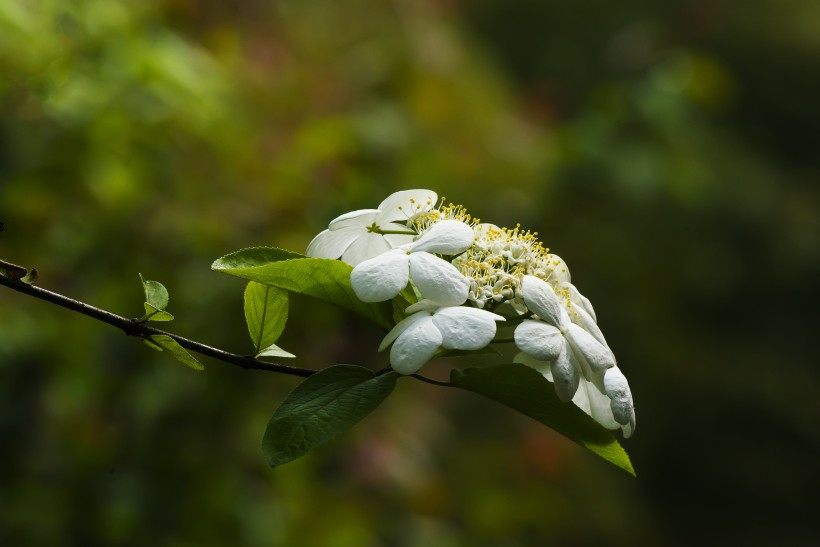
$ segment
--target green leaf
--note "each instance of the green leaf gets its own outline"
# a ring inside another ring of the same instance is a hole
[[[506,364],[481,368],[471,368],[463,370],[452,370],[451,375],[451,383],[457,387],[483,395],[522,413],[548,426],[634,476],[635,472],[627,454],[611,433],[573,404],[561,402],[555,394],[553,384],[532,368],[519,364]]]
[[[219,271],[227,269],[243,269],[261,266],[274,262],[278,262],[286,260],[305,258],[305,255],[283,249],[272,247],[255,247],[243,249],[227,255],[215,261],[211,268]]]
[[[31,285],[35,284],[39,276],[37,269],[33,267],[25,276],[20,279],[21,282]]]
[[[142,282],[145,295],[146,302],[158,310],[164,310],[167,306],[169,302],[169,297],[168,292],[162,284],[156,281],[145,280],[140,273],[140,278]]]
[[[357,298],[350,284],[351,266],[341,261],[318,258],[305,258],[296,253],[274,248],[252,248],[239,251],[216,260],[212,265],[213,270],[315,298],[338,305],[370,319],[385,329],[393,327],[391,302],[365,303]]]
[[[145,315],[137,321],[141,322],[148,321],[163,322],[172,321],[174,318],[174,316],[168,312],[163,310],[159,310],[150,304],[146,302],[144,303],[145,311]]]
[[[154,350],[162,352],[163,350],[164,349],[149,339],[147,338],[143,338],[142,341],[143,343]]]
[[[284,350],[275,344],[272,344],[268,347],[263,349],[254,356],[258,358],[263,357],[274,357],[293,358],[297,356],[288,352]]]
[[[254,345],[254,351],[258,354],[264,349],[273,345],[284,330],[288,316],[288,294],[285,290],[251,281],[247,285],[244,295],[244,310],[249,333]]]
[[[311,376],[294,389],[273,415],[267,427],[263,440],[263,451],[269,464],[273,467],[289,462],[302,456],[311,450],[331,440],[352,427],[378,406],[394,389],[397,376],[395,372],[378,375],[363,367],[351,365],[335,365],[322,370]]]
[[[148,344],[155,349],[168,352],[176,359],[182,363],[196,370],[204,370],[204,366],[177,342],[168,335],[151,335],[143,340]]]

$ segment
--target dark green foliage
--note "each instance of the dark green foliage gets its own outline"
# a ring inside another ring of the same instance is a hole
[[[481,368],[455,369],[451,372],[451,383],[456,386],[482,395],[525,414],[569,438],[617,466],[634,475],[634,470],[628,456],[610,432],[599,425],[576,406],[561,402],[555,394],[555,386],[534,369],[520,364],[505,364]]]
[[[273,467],[289,462],[322,445],[348,430],[373,411],[394,389],[397,377],[395,371],[377,374],[363,367],[351,365],[335,365],[322,370],[301,383],[277,409],[267,426],[262,445],[267,462]]]

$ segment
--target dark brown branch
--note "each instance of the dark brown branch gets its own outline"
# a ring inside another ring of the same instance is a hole
[[[0,284],[19,292],[79,313],[121,329],[124,333],[130,336],[147,337],[153,335],[167,335],[188,350],[228,363],[241,367],[247,370],[261,370],[303,377],[308,377],[318,371],[303,368],[262,361],[249,356],[245,356],[231,353],[149,326],[134,319],[126,318],[48,290],[16,280],[0,274]]]

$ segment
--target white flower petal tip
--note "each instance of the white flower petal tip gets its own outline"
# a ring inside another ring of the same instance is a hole
[[[446,255],[458,255],[472,246],[475,238],[475,233],[472,227],[460,221],[450,219],[441,221],[435,224],[412,245],[413,252],[423,251],[431,253]]]
[[[426,212],[434,208],[438,200],[436,192],[424,189],[413,189],[395,192],[382,201],[378,208],[381,211],[380,220],[391,222],[395,221],[402,222],[409,220],[413,218],[420,213]]]
[[[604,376],[604,386],[606,394],[610,400],[610,407],[615,421],[620,424],[625,438],[629,438],[634,433],[636,422],[633,402],[630,388],[624,375],[616,366],[607,370]]]
[[[357,227],[369,225],[376,220],[381,211],[377,209],[361,209],[343,214],[333,220],[329,224],[329,229],[335,231],[347,227]]]
[[[556,327],[561,327],[564,322],[562,314],[563,309],[557,296],[552,288],[548,283],[534,276],[528,275],[524,275],[522,282],[522,293],[524,301],[528,308],[542,319]]]
[[[432,317],[428,316],[420,320],[415,321],[412,325],[399,335],[391,348],[390,359],[391,366],[398,374],[409,375],[414,374],[430,360],[441,345],[442,341],[442,335],[438,328],[433,324]]]
[[[407,285],[409,278],[408,256],[406,251],[395,249],[360,263],[352,270],[350,279],[351,285],[358,298],[364,302],[378,302],[388,300],[394,297]]]

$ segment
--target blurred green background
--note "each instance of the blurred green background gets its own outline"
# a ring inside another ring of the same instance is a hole
[[[300,251],[338,213],[375,206],[393,190],[431,188],[488,222],[531,228],[569,264],[575,284],[594,302],[601,326],[632,386],[638,415],[637,435],[624,442],[639,474],[636,480],[529,419],[472,395],[405,380],[385,404],[349,434],[296,462],[270,471],[259,448],[266,421],[298,379],[250,372],[205,359],[206,372],[197,374],[103,324],[0,288],[0,545],[310,546],[767,545],[816,545],[820,484],[820,376],[816,350],[820,296],[820,4],[814,0],[535,1],[3,0],[0,9],[0,258],[40,269],[40,285],[130,317],[142,314],[138,272],[169,287],[175,332],[236,352],[251,351],[242,315],[242,281],[209,272],[211,260],[242,247],[268,244]],[[316,368],[339,362],[384,366],[385,355],[373,356],[382,332],[331,307],[296,298],[281,346],[299,355],[298,364]],[[447,363],[425,368],[432,375],[446,374]]]

